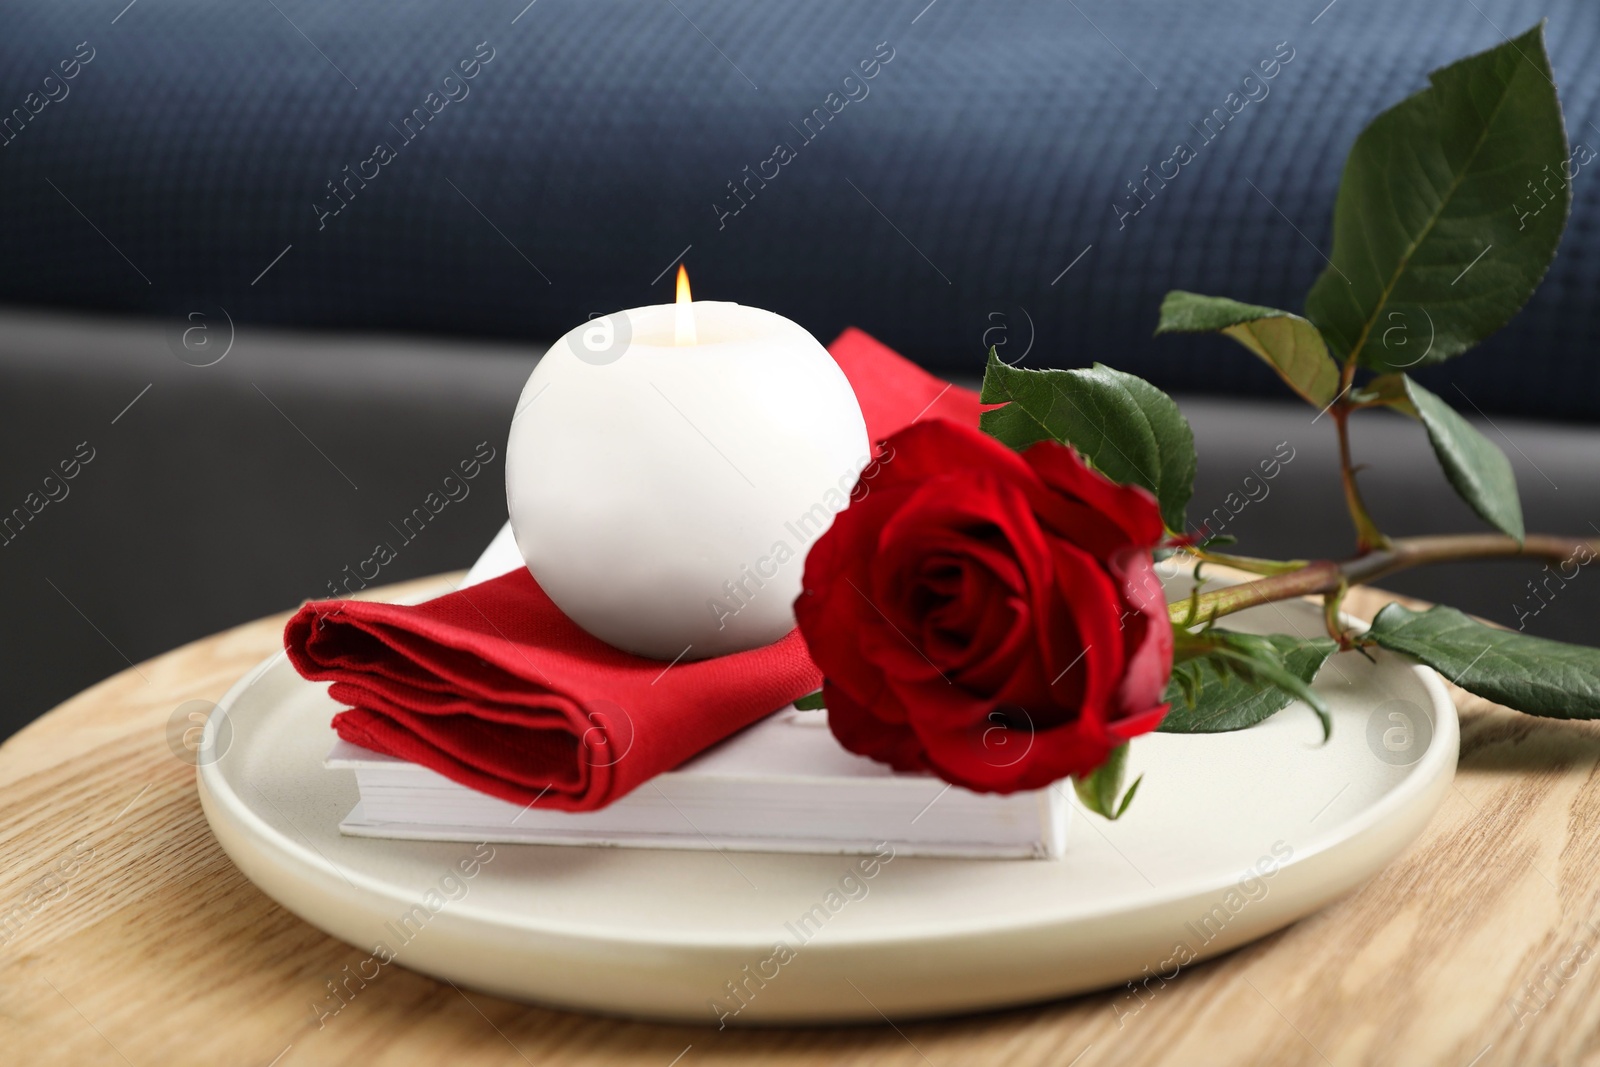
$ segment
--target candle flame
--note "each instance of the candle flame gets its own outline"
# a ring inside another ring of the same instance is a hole
[[[689,281],[685,267],[680,263],[676,279],[676,303],[675,344],[680,346],[697,344],[697,334]]]

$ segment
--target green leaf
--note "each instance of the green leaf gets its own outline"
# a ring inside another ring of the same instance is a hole
[[[1229,659],[1212,656],[1201,656],[1175,665],[1173,679],[1164,698],[1173,705],[1158,730],[1169,733],[1208,733],[1233,731],[1256,725],[1287,706],[1297,695],[1275,685],[1265,685],[1242,674]],[[1328,638],[1304,638],[1276,633],[1261,639],[1270,644],[1281,668],[1308,686],[1326,661],[1337,649],[1337,643]]]
[[[1142,486],[1157,497],[1166,526],[1175,532],[1184,529],[1186,506],[1192,494],[1197,461],[1191,428],[1171,398],[1142,379],[1099,364],[1090,369],[1036,370],[1008,367],[991,348],[982,389],[982,401],[1006,405],[981,415],[981,429],[1018,451],[1042,440],[1055,440],[1073,447],[1093,466],[1115,482]]]
[[[1383,112],[1358,137],[1347,159],[1334,209],[1331,261],[1308,294],[1306,316],[1317,324],[1337,359],[1355,352],[1363,365],[1382,372],[1437,363],[1459,354],[1505,324],[1530,297],[1553,258],[1570,207],[1567,142],[1540,23],[1520,37],[1431,73],[1430,87]]]
[[[1381,647],[1409,655],[1439,672],[1460,687],[1496,703],[1532,715],[1564,719],[1600,719],[1600,649],[1563,643],[1488,626],[1442,604],[1419,613],[1392,602],[1377,615],[1367,635]]]
[[[822,691],[820,690],[799,698],[793,702],[794,709],[802,711],[823,710],[826,708]]]
[[[1129,744],[1125,743],[1112,750],[1106,762],[1086,777],[1073,779],[1074,788],[1079,799],[1088,810],[1113,821],[1121,817],[1131,803],[1142,781],[1142,774],[1118,801],[1127,761]]]
[[[1524,520],[1513,468],[1502,450],[1469,423],[1445,401],[1402,373],[1375,378],[1368,386],[1386,405],[1421,421],[1435,453],[1452,486],[1482,519],[1521,542],[1525,534]]]
[[[1331,712],[1324,698],[1311,687],[1307,679],[1289,667],[1283,635],[1263,636],[1224,630],[1213,626],[1196,633],[1174,626],[1174,680],[1185,704],[1199,707],[1206,674],[1194,665],[1198,661],[1218,676],[1235,678],[1246,686],[1240,693],[1264,689],[1280,689],[1288,698],[1301,700],[1316,714],[1321,724],[1325,741],[1331,734]],[[1311,661],[1297,656],[1296,666],[1311,670]],[[1323,655],[1314,661],[1317,668],[1327,657]]]
[[[1309,320],[1282,310],[1173,289],[1164,298],[1156,334],[1207,332],[1221,332],[1237,341],[1270,365],[1290,387],[1315,408],[1325,408],[1338,396],[1341,369],[1330,357],[1321,334]]]

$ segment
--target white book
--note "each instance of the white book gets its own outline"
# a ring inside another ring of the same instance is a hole
[[[1062,788],[1002,795],[978,794],[922,774],[901,773],[843,749],[828,730],[824,711],[802,712],[790,706],[754,724],[598,811],[577,813],[527,807],[477,792],[425,767],[338,741],[325,762],[331,770],[354,772],[361,799],[340,825],[345,834],[385,838],[666,848],[869,854],[886,841],[898,854],[992,858],[1057,858],[1064,848],[1071,807]],[[522,565],[506,530],[469,574],[469,585]]]

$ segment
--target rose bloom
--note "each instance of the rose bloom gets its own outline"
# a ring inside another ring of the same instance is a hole
[[[845,748],[906,771],[926,771],[971,790],[1002,793],[1036,788],[1093,771],[1120,744],[1157,726],[1168,708],[1161,700],[1171,672],[1172,633],[1152,554],[1165,532],[1156,502],[1143,488],[1117,485],[1086,466],[1072,449],[1049,440],[1017,453],[978,430],[940,419],[903,429],[886,441],[892,458],[867,471],[845,509],[807,555],[802,593],[794,605],[799,626],[822,673],[830,728]]]

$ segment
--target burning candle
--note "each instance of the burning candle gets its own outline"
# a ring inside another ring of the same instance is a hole
[[[871,453],[860,408],[846,378],[821,344],[795,322],[771,312],[728,302],[692,301],[686,271],[679,267],[676,303],[631,309],[591,320],[563,336],[540,360],[520,396],[510,433],[505,467],[512,532],[531,573],[559,607],[583,629],[618,648],[663,660],[697,659],[770,644],[794,627],[792,603],[800,591],[805,552],[844,506]]]

